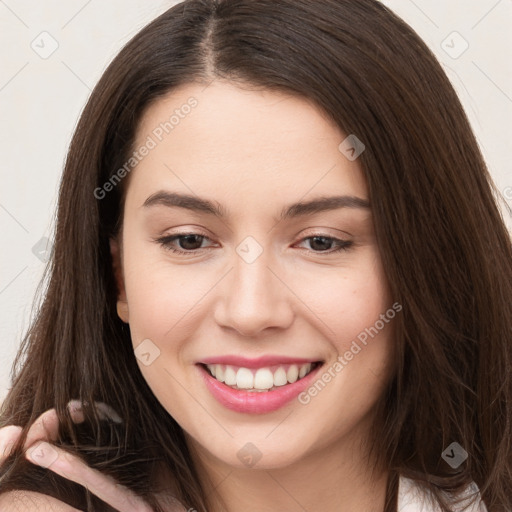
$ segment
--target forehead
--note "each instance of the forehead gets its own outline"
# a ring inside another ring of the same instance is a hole
[[[349,161],[338,148],[346,136],[319,108],[306,98],[269,90],[250,90],[225,82],[215,81],[209,85],[185,84],[150,105],[139,123],[134,148],[152,147],[137,164],[130,178],[130,187],[144,195],[165,186],[202,195],[221,194],[227,200],[241,194],[247,199],[257,195],[262,207],[263,193],[267,198],[280,196],[284,190],[295,200],[310,192],[317,195],[334,192],[366,196],[366,184],[358,161]]]

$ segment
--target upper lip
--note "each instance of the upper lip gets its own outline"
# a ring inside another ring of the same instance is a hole
[[[197,362],[204,365],[214,364],[221,364],[247,368],[258,368],[284,364],[304,364],[318,362],[322,360],[318,358],[301,358],[277,355],[264,355],[257,358],[248,358],[236,355],[224,355],[205,358]]]

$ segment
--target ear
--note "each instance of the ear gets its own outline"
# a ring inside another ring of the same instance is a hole
[[[118,292],[117,308],[117,312],[120,319],[127,323],[129,322],[129,314],[128,305],[125,288],[123,267],[122,264],[122,259],[121,242],[116,238],[111,237],[109,241],[110,243],[110,250],[112,258],[112,264]]]

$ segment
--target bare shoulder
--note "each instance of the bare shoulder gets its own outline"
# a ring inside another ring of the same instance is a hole
[[[11,491],[0,495],[0,511],[5,512],[80,512],[79,510],[50,496],[41,493],[29,491]]]

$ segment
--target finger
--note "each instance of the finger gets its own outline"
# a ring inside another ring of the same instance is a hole
[[[118,413],[110,406],[103,402],[95,401],[94,405],[97,410],[100,419],[105,420],[109,419],[117,423],[121,423],[122,420]],[[69,411],[75,423],[80,423],[84,421],[84,418],[82,410],[82,403],[78,400],[71,400],[67,405]],[[83,403],[87,405],[87,401]]]
[[[24,450],[28,448],[38,440],[49,440],[56,441],[58,437],[59,420],[55,409],[51,409],[46,411],[38,417],[29,429],[24,445]]]
[[[39,416],[29,430],[24,446],[25,451],[38,440],[56,441],[58,437],[59,420],[55,409],[50,409]],[[103,420],[110,419],[118,423],[123,421],[113,408],[102,402],[96,402],[94,404],[97,408],[99,417]],[[74,423],[81,423],[85,420],[82,408],[82,403],[78,400],[72,400],[67,404],[67,408]]]
[[[116,483],[114,479],[88,466],[79,458],[57,447],[43,441],[28,449],[25,455],[29,461],[42,467],[47,468],[65,478],[86,487],[93,494],[111,506],[123,512],[151,512],[149,505],[127,488]]]
[[[14,425],[9,425],[0,429],[0,466],[8,458],[11,452],[14,445],[18,439],[22,431],[22,427]]]

